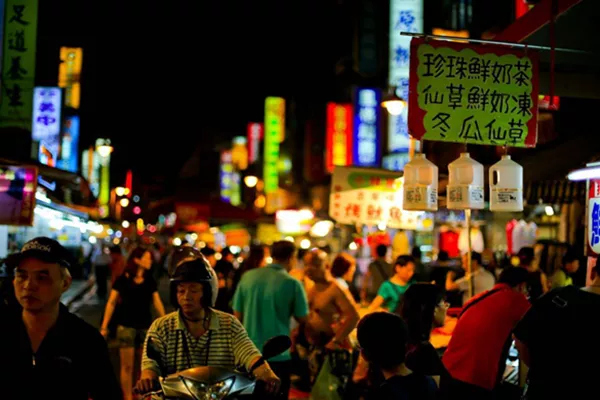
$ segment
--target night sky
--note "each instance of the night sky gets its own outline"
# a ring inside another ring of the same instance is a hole
[[[325,104],[334,66],[339,54],[340,31],[332,21],[339,3],[333,0],[239,1],[156,0],[122,1],[40,0],[38,37],[37,84],[56,85],[60,46],[83,47],[81,118],[82,135],[80,147],[88,146],[97,137],[110,137],[115,147],[113,158],[113,184],[122,179],[127,168],[133,168],[137,176],[149,180],[159,174],[171,179],[198,144],[214,148],[221,139],[245,134],[246,122],[254,120],[262,121],[265,95],[308,97]]]

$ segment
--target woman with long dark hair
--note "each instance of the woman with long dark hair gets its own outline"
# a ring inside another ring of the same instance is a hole
[[[155,308],[159,317],[165,316],[165,309],[158,292],[157,285],[150,272],[152,265],[152,254],[144,248],[138,247],[130,253],[124,272],[114,283],[106,307],[101,330],[102,335],[107,337],[109,333],[108,326],[114,314],[117,321],[117,338],[120,344],[121,386],[126,400],[132,399],[133,387],[133,375],[135,355],[135,350],[142,347],[147,331],[152,322],[151,304]]]
[[[439,377],[445,373],[445,369],[436,350],[429,341],[433,329],[444,325],[448,306],[443,297],[443,292],[438,286],[427,283],[417,283],[409,287],[403,297],[400,314],[406,323],[408,328],[406,365],[412,370],[433,377],[439,382]]]

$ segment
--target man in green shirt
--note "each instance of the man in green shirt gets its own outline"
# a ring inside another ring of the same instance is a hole
[[[551,281],[552,289],[573,285],[572,274],[576,273],[579,268],[579,260],[573,253],[568,253],[563,256],[562,263],[562,268],[556,271],[552,276]]]
[[[290,335],[290,321],[293,316],[299,323],[304,323],[309,312],[306,294],[300,282],[288,274],[294,263],[296,250],[294,244],[288,241],[280,241],[273,244],[271,252],[273,263],[264,267],[251,270],[243,275],[234,296],[233,304],[234,314],[243,324],[247,331],[249,336],[258,348],[262,347],[267,340],[278,335]],[[288,351],[268,361],[270,366],[281,380],[281,390],[279,398],[287,400],[290,386],[291,355]]]

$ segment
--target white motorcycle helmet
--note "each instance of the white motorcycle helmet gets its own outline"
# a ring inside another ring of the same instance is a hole
[[[202,306],[206,308],[215,306],[216,301],[218,294],[218,279],[216,273],[206,258],[196,249],[187,245],[176,248],[171,257],[168,270],[171,284],[170,291],[171,302],[175,307],[179,308],[177,297],[177,287],[179,283],[186,282],[194,282],[203,284],[203,289]]]

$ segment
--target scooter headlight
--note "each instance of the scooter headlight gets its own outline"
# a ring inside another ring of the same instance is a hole
[[[192,381],[193,380],[183,379],[184,382],[189,391],[199,400],[220,400],[229,394],[234,382],[234,377],[229,378],[211,385],[205,383]]]

